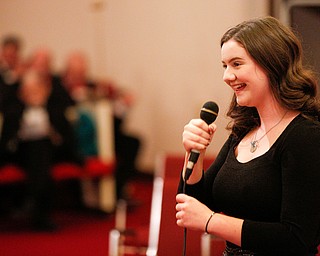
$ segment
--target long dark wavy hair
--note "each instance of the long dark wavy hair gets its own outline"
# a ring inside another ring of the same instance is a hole
[[[275,18],[268,16],[266,17],[253,19],[241,23],[234,27],[229,29],[222,37],[220,43],[221,47],[228,41],[232,39],[242,45],[249,55],[254,59],[257,64],[265,70],[268,76],[271,90],[279,104],[285,108],[299,111],[308,118],[315,120],[319,120],[320,112],[320,104],[317,95],[317,82],[314,73],[308,68],[304,66],[302,60],[303,56],[301,43],[291,29],[282,24]],[[260,125],[260,119],[257,111],[255,107],[238,106],[235,95],[234,95],[227,114],[232,120],[227,127],[236,137],[242,137],[253,128]]]

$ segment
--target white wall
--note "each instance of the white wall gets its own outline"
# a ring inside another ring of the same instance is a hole
[[[55,67],[59,70],[62,66],[63,57],[72,49],[85,49],[91,61],[91,72],[93,76],[109,77],[136,93],[137,102],[128,119],[127,129],[143,138],[143,146],[139,161],[141,169],[152,169],[155,155],[160,152],[183,152],[181,137],[183,127],[191,118],[198,117],[202,104],[209,100],[216,101],[220,107],[220,113],[217,122],[219,129],[210,150],[212,154],[218,151],[228,135],[224,129],[227,123],[225,115],[232,92],[223,82],[219,42],[220,38],[227,28],[251,17],[266,15],[268,11],[268,0],[203,0],[199,1],[193,0],[65,0],[46,1],[42,0],[0,0],[0,37],[9,32],[17,32],[25,41],[24,53],[29,53],[36,45],[46,45],[52,49],[56,57]]]

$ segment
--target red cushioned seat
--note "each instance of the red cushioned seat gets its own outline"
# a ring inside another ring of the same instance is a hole
[[[6,165],[0,168],[0,182],[1,184],[8,183],[20,182],[26,179],[26,175],[18,166],[11,164],[10,165]]]
[[[68,179],[81,178],[84,174],[84,173],[83,169],[79,166],[75,164],[71,163],[58,163],[57,165],[56,163],[52,169],[52,175],[54,180],[63,180]]]
[[[96,177],[106,175],[113,175],[115,164],[113,161],[107,162],[107,163],[96,157],[88,157],[86,160],[84,170],[85,168],[86,175],[89,177]]]
[[[97,177],[105,175],[113,175],[115,164],[113,161],[106,163],[99,159],[95,157],[91,157],[86,160],[84,168],[75,164],[66,162],[55,164],[52,170],[52,175],[53,179],[59,181],[59,180],[72,179],[86,177]],[[24,171],[20,168],[13,164],[9,164],[11,165],[6,165],[0,168],[0,184],[20,182],[26,179],[26,175]]]

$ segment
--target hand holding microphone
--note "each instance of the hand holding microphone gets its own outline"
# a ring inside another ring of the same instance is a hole
[[[189,122],[185,127],[183,134],[183,143],[186,150],[190,153],[186,168],[184,180],[187,181],[191,174],[200,154],[200,150],[204,150],[210,144],[213,130],[209,125],[213,123],[217,117],[219,109],[218,105],[215,103],[210,101],[205,103],[201,109],[200,113],[200,117],[202,120],[198,119],[194,119]]]

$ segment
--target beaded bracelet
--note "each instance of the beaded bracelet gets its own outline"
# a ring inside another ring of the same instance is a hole
[[[207,229],[208,229],[208,225],[212,217],[215,213],[214,211],[213,211],[207,221],[205,228],[205,231],[208,235],[209,233]]]

